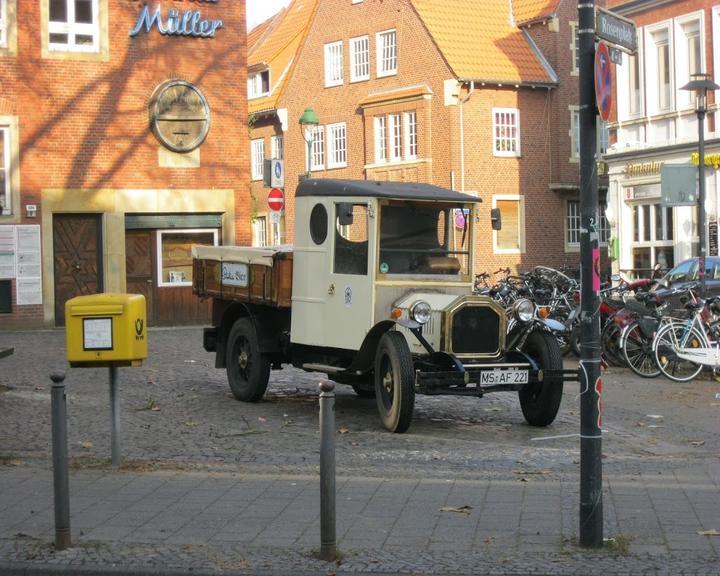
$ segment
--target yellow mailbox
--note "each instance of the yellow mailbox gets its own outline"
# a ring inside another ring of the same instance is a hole
[[[127,294],[101,293],[92,295],[75,297],[67,301],[65,306],[66,323],[67,358],[72,367],[125,366],[139,366],[147,356],[146,300],[142,294]]]

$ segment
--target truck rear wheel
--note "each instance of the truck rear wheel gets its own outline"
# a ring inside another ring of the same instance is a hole
[[[524,386],[519,392],[519,398],[523,414],[528,424],[532,426],[547,426],[553,422],[559,409],[562,397],[563,387],[563,382],[561,378],[544,376],[543,381]],[[561,370],[563,366],[562,355],[557,341],[551,334],[539,330],[535,330],[529,334],[524,347],[524,352],[537,362],[539,368],[543,370]]]
[[[375,394],[380,417],[383,424],[389,431],[401,433],[407,430],[411,422],[413,414],[415,397],[413,363],[409,348],[403,335],[395,331],[389,331],[382,336],[379,343],[375,361]]]
[[[240,318],[234,324],[228,336],[226,357],[228,381],[232,392],[236,399],[247,402],[258,402],[262,397],[266,390],[269,378],[270,362],[260,351],[256,328],[249,318]]]

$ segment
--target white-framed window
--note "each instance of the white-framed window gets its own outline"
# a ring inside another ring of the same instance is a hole
[[[389,144],[390,151],[389,155],[390,161],[397,161],[402,160],[403,146],[402,138],[403,134],[402,121],[402,117],[400,113],[393,113],[388,115],[389,133],[390,140]]]
[[[11,160],[10,147],[10,130],[8,126],[0,125],[0,215],[8,215],[12,213],[11,175],[10,164]]]
[[[265,70],[248,75],[248,98],[250,99],[257,98],[268,95],[270,91],[270,74],[269,70]]]
[[[493,122],[493,152],[495,156],[520,156],[520,137],[519,110],[510,108],[492,108]]]
[[[572,55],[572,62],[571,75],[575,76],[579,75],[580,47],[578,29],[578,22],[570,22],[571,35],[571,39],[569,47]]]
[[[343,44],[341,40],[336,42],[330,43],[324,45],[324,59],[325,81],[325,87],[337,86],[343,84]]]
[[[637,204],[633,205],[633,231],[632,242],[633,268],[642,271],[640,275],[647,274],[657,262],[664,269],[671,268],[674,264],[674,235],[673,208],[663,206],[658,202]],[[697,211],[695,206],[693,210],[692,225],[693,237],[697,238]]]
[[[284,160],[284,139],[282,135],[275,135],[271,137],[271,159]]]
[[[387,122],[385,116],[374,116],[374,132],[375,154],[375,162],[379,164],[387,162],[388,158],[387,153]]]
[[[158,286],[162,287],[175,286],[191,286],[193,265],[192,256],[192,244],[216,246],[218,242],[218,229],[168,229],[157,231],[157,238]]]
[[[405,146],[404,151],[404,156],[406,160],[417,159],[417,118],[415,110],[412,111],[404,112],[403,116],[404,126],[404,142]]]
[[[256,247],[264,247],[268,245],[267,238],[267,218],[264,216],[256,216],[252,222],[252,234],[253,236],[252,245]]]
[[[576,199],[567,199],[566,204],[565,235],[566,245],[569,247],[579,249],[581,235],[581,220],[580,201]],[[598,230],[599,236],[599,242],[601,246],[606,246],[611,232],[609,223],[605,215],[606,205],[601,203],[599,206],[599,217],[600,225]]]
[[[311,159],[310,168],[312,170],[323,170],[325,167],[325,126],[316,126],[311,129],[312,137]]]
[[[643,62],[644,44],[640,41],[643,37],[643,29],[637,28],[637,51],[635,55],[622,54],[622,65],[616,66],[617,88],[617,101],[618,118],[622,120],[639,117],[644,114],[644,97],[643,82],[644,66]]]
[[[369,36],[360,36],[362,37],[351,38],[349,42],[350,50],[350,81],[354,82],[366,80],[370,79],[370,66],[369,43]]]
[[[514,253],[516,254],[525,252],[525,230],[524,197],[521,195],[498,195],[493,197],[493,208],[497,208],[500,210],[502,225],[502,230],[493,231],[493,246],[494,252],[499,254],[506,253]]]
[[[264,156],[264,139],[255,139],[251,141],[251,180],[262,180],[264,168],[263,166]]]
[[[648,112],[651,114],[669,111],[673,108],[673,68],[672,29],[667,21],[660,24],[646,27],[646,58],[647,76],[646,80],[647,86],[647,96]]]
[[[48,39],[48,51],[85,52],[99,52],[99,0],[48,0],[49,4]]]
[[[574,105],[570,105],[571,123],[570,134],[571,144],[571,152],[570,161],[578,161],[580,157],[580,132],[579,107]],[[596,154],[599,157],[605,154],[609,145],[609,131],[605,122],[597,116],[596,123]]]
[[[331,124],[327,126],[328,153],[327,166],[329,169],[334,168],[347,167],[347,143],[346,124],[344,123]]]
[[[678,109],[694,108],[694,92],[680,89],[691,80],[691,74],[705,72],[704,41],[704,22],[703,11],[675,18],[675,54],[677,98]]]
[[[398,51],[396,30],[390,30],[377,33],[376,38],[377,60],[377,76],[380,77],[388,76],[397,74],[398,68]]]
[[[282,244],[282,219],[278,219],[276,222],[271,220],[270,227],[270,244],[274,246],[278,246]]]
[[[8,44],[8,34],[7,30],[8,26],[8,19],[7,0],[0,0],[0,48],[6,48]]]

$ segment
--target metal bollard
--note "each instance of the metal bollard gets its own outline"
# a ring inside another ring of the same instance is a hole
[[[111,462],[113,467],[118,468],[122,465],[122,460],[120,438],[120,409],[118,387],[118,368],[112,365],[109,369],[110,397],[111,413]]]
[[[51,403],[52,450],[54,485],[55,539],[55,550],[63,550],[71,546],[69,495],[66,404],[66,400],[64,380],[65,372],[56,372],[50,375],[52,382]]]
[[[320,446],[320,519],[321,541],[320,557],[324,560],[331,561],[336,560],[336,501],[335,446],[334,382],[321,382],[319,386],[320,390],[320,431],[321,435]]]

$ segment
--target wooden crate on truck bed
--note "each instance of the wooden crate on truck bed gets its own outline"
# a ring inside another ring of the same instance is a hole
[[[291,307],[292,265],[293,255],[291,246],[281,246],[264,248],[237,246],[210,246],[194,245],[192,250],[193,258],[193,292],[200,297],[211,297],[225,300],[246,302],[279,307]]]

